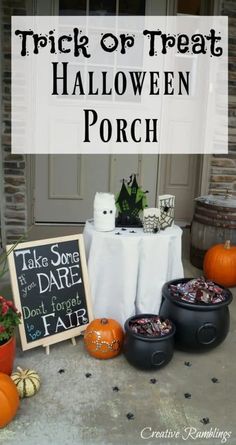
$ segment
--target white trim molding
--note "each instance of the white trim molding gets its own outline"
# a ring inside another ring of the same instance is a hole
[[[203,155],[202,157],[201,155],[200,172],[201,174],[200,179],[200,184],[199,191],[201,196],[203,195],[207,195],[209,191],[209,183],[210,175],[211,163],[212,155]]]

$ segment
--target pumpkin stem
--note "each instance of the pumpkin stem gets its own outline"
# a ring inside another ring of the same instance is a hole
[[[23,370],[21,367],[17,367],[17,369],[21,374],[21,378],[24,379],[27,377],[27,370]]]
[[[228,250],[231,248],[230,241],[231,240],[227,240],[224,245],[224,248]]]
[[[104,324],[108,324],[108,319],[106,318],[102,318],[101,320],[101,324],[106,325]]]

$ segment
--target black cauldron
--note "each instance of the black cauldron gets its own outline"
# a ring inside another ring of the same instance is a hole
[[[172,358],[174,349],[174,341],[175,327],[172,322],[172,329],[170,333],[161,337],[153,337],[136,334],[130,328],[129,324],[131,320],[135,320],[139,318],[150,318],[157,315],[151,314],[140,314],[127,319],[124,326],[125,330],[124,347],[124,354],[129,363],[137,368],[145,370],[158,369],[168,364]]]
[[[208,350],[217,346],[226,338],[229,330],[230,319],[228,306],[232,300],[232,293],[227,289],[227,296],[225,301],[214,304],[195,304],[184,301],[174,297],[169,289],[169,284],[174,284],[183,283],[191,280],[193,278],[184,278],[186,279],[181,279],[169,281],[163,286],[162,293],[164,300],[161,306],[160,315],[173,321],[176,327],[175,341],[177,348],[189,351],[201,351]]]

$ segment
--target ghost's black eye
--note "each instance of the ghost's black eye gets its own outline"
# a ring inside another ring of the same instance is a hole
[[[110,210],[110,214],[114,213],[112,212],[114,211]]]
[[[103,211],[103,214],[107,214],[107,211]]]

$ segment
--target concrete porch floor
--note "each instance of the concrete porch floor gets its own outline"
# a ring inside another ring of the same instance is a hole
[[[230,306],[231,320],[230,333],[224,342],[217,348],[205,354],[197,354],[175,351],[173,359],[167,367],[155,372],[143,372],[131,367],[122,354],[113,360],[101,361],[92,358],[85,351],[82,338],[77,338],[77,345],[73,346],[68,340],[51,347],[51,354],[47,357],[42,347],[23,353],[18,345],[15,366],[37,369],[41,377],[42,383],[39,393],[34,397],[22,400],[17,416],[5,429],[0,430],[0,444],[13,445],[131,445],[147,444],[170,445],[174,444],[216,445],[221,443],[236,444],[235,410],[236,404],[235,376],[236,374],[235,351],[236,304],[234,300]],[[29,233],[31,239],[48,237],[78,232],[78,228],[44,228],[42,232],[36,228]],[[202,272],[192,267],[188,259],[189,232],[184,229],[183,244],[185,276],[198,276]],[[150,427],[149,434],[156,431],[158,438],[141,439],[141,431],[146,427]],[[215,437],[207,439],[198,439],[196,434],[200,432],[212,432]],[[0,293],[10,296],[9,286],[6,281]],[[230,437],[224,441],[218,437],[220,432],[229,433]],[[177,434],[177,438],[160,438],[160,434],[168,436],[171,432]],[[187,438],[186,428],[196,428],[192,432],[192,437]],[[204,418],[209,418],[209,423],[204,425],[200,422]],[[134,419],[128,420],[127,413],[133,413]],[[184,393],[190,393],[192,398],[185,398]],[[154,385],[149,380],[154,378],[158,380]],[[213,377],[218,379],[217,383],[211,382]],[[118,392],[112,391],[115,386],[119,388]],[[190,362],[191,366],[186,366],[184,362]],[[86,377],[86,373],[90,373],[91,377]],[[236,288],[233,294],[236,298]]]

